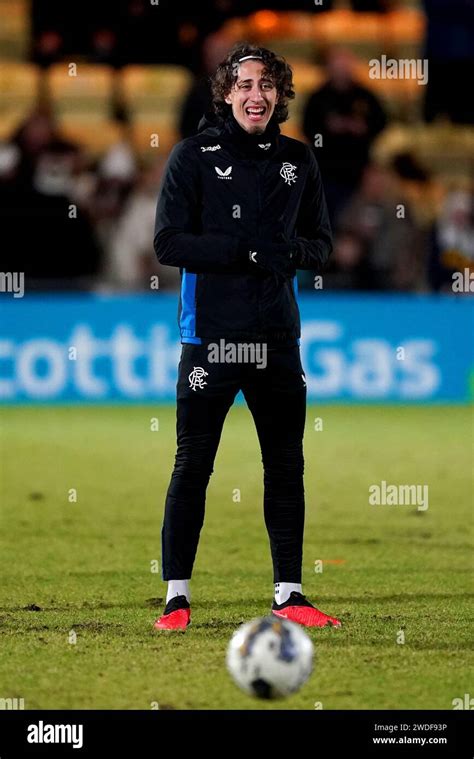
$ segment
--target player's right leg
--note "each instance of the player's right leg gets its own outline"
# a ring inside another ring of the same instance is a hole
[[[211,475],[224,421],[238,391],[239,385],[235,364],[208,363],[208,348],[204,345],[184,344],[178,371],[177,396],[177,450],[174,467],[166,498],[164,518],[162,529],[162,579],[168,581],[168,591],[164,613],[154,624],[156,629],[185,629],[190,622],[190,607],[189,584],[178,581],[190,581],[201,529],[204,522],[206,489]]]

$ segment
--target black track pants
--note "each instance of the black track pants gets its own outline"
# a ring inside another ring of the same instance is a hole
[[[191,578],[201,528],[204,520],[206,491],[225,419],[238,391],[242,391],[255,423],[261,449],[264,469],[264,517],[269,537],[273,564],[274,582],[301,582],[303,532],[304,528],[303,441],[306,406],[306,386],[298,346],[268,350],[266,354],[266,368],[257,368],[259,363],[211,363],[207,345],[183,344],[177,386],[177,449],[175,464],[167,494],[162,532],[162,580]]]

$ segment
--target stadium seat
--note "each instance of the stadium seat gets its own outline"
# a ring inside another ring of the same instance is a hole
[[[474,155],[474,132],[467,126],[453,125],[447,121],[428,125],[421,124],[413,125],[392,124],[385,129],[377,139],[373,148],[373,156],[375,160],[385,163],[389,161],[395,154],[408,151],[413,153],[429,170],[434,175],[443,178],[445,182],[452,178],[463,178],[472,181],[470,164],[466,157]]]
[[[9,61],[0,61],[0,132],[2,139],[7,136],[35,105],[39,93],[40,77],[40,72],[34,64]]]
[[[134,118],[132,124],[132,142],[139,155],[146,160],[155,155],[167,155],[174,145],[180,138],[176,128],[176,116],[174,112],[169,114],[168,118],[159,117],[157,118],[150,118],[142,115]],[[158,138],[158,144],[152,143],[152,139],[156,134]]]
[[[121,139],[123,131],[123,127],[118,123],[114,121],[106,119],[95,119],[91,116],[88,120],[79,118],[69,117],[63,117],[60,122],[61,134],[66,138],[80,145],[85,151],[90,158],[99,158],[108,148]]]
[[[0,47],[2,58],[7,58],[12,60],[19,60],[26,56],[29,41],[30,29],[29,13],[30,9],[30,4],[29,0],[0,0],[0,16],[1,20],[0,29]]]
[[[168,65],[151,66],[131,65],[124,68],[121,74],[120,83],[121,96],[127,109],[132,116],[149,116],[176,113],[192,82],[192,74],[183,67]]]
[[[91,117],[95,120],[107,120],[111,114],[111,106],[114,84],[114,72],[112,68],[106,65],[98,64],[77,63],[76,75],[70,75],[75,70],[70,68],[73,64],[65,62],[55,64],[50,68],[46,76],[46,82],[51,100],[55,111],[60,121],[74,115],[78,120],[82,117],[88,121]]]

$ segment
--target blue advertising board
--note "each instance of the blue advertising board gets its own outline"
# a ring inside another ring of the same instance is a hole
[[[0,343],[0,399],[2,403],[88,402],[92,403],[170,401],[174,399],[180,347],[177,319],[177,295],[158,293],[122,296],[80,295],[28,295],[24,298],[2,297]],[[301,353],[306,376],[309,401],[330,402],[466,403],[471,399],[474,361],[474,297],[318,294],[301,294],[299,301],[302,321]]]

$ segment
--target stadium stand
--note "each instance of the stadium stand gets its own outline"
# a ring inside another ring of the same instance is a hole
[[[24,0],[0,0],[0,139],[13,180],[16,170],[10,165],[16,152],[9,149],[18,129],[41,106],[51,113],[57,131],[56,142],[61,139],[77,147],[73,191],[98,229],[104,250],[111,246],[107,237],[126,207],[129,191],[135,199],[135,209],[146,195],[148,205],[169,150],[179,138],[180,110],[195,81],[190,61],[210,59],[213,67],[225,55],[225,46],[243,38],[266,46],[287,57],[294,71],[296,98],[290,104],[291,119],[281,126],[284,133],[303,140],[303,117],[309,97],[326,82],[325,62],[329,52],[336,47],[353,52],[355,59],[354,80],[376,96],[388,117],[388,123],[371,147],[369,161],[393,173],[413,213],[413,220],[426,230],[437,218],[446,196],[460,188],[471,193],[474,179],[474,132],[470,123],[453,123],[449,109],[434,114],[430,124],[423,121],[427,90],[413,78],[370,78],[369,61],[382,55],[396,59],[423,58],[430,15],[423,12],[421,0],[394,0],[390,3],[356,2],[352,9],[346,0],[334,0],[333,9],[313,14],[300,9],[304,4],[296,3],[293,10],[262,9],[220,19],[218,31],[202,29],[193,17],[183,21],[179,37],[182,49],[177,47],[166,62],[143,63],[130,58],[118,63],[100,63],[88,47],[71,54],[70,45],[80,45],[80,33],[65,45],[39,50],[35,33],[47,34],[54,9],[49,7],[46,27],[35,29],[41,3]],[[119,162],[120,151],[130,154],[138,167],[136,181],[121,183],[104,170],[105,164]],[[126,20],[121,26],[114,25],[114,35],[126,35]],[[58,29],[60,41],[65,12],[62,8]],[[190,51],[189,44],[201,45],[198,53]],[[153,48],[144,57],[153,61]],[[43,161],[42,172],[48,171],[48,161]],[[280,3],[279,8],[288,8],[290,4]]]

